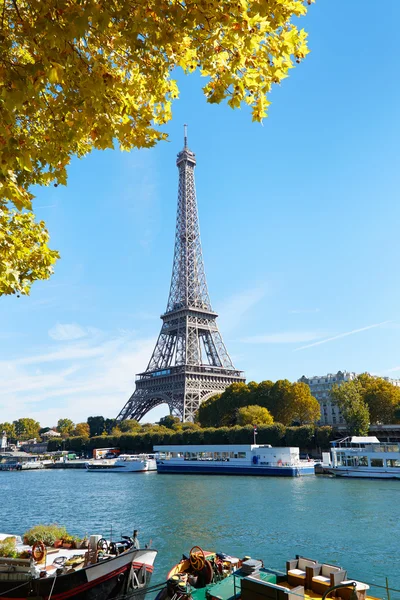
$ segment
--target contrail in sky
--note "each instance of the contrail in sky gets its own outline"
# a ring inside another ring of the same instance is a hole
[[[347,332],[322,340],[296,348],[293,352],[299,351],[308,348],[320,345],[335,340],[342,338],[361,332],[374,328],[379,327],[383,325],[392,322],[389,320],[387,321],[357,329]]]

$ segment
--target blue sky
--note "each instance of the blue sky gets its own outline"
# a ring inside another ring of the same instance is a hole
[[[399,0],[388,0],[380,17],[374,0],[349,0],[338,2],[316,1],[300,24],[309,32],[310,54],[272,94],[269,118],[261,125],[252,123],[249,111],[207,104],[201,90],[202,78],[178,76],[181,94],[173,109],[173,120],[166,129],[171,140],[151,150],[122,153],[116,151],[96,152],[70,165],[68,187],[36,189],[35,207],[38,215],[46,220],[51,233],[51,245],[62,253],[51,281],[35,284],[30,297],[0,299],[0,421],[32,416],[45,425],[54,425],[61,416],[83,421],[90,415],[116,416],[134,389],[134,375],[146,367],[161,325],[159,315],[165,310],[171,275],[177,193],[176,153],[182,148],[183,123],[189,123],[189,145],[197,157],[196,181],[205,267],[213,308],[220,314],[219,326],[236,368],[244,369],[248,380],[296,378],[345,369],[400,377],[399,188],[400,89],[396,41],[400,10]],[[156,420],[168,411],[164,405],[148,415],[147,420]]]

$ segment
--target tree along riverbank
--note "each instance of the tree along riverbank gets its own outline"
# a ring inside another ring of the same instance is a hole
[[[96,448],[118,447],[124,453],[132,453],[151,452],[154,445],[187,444],[246,444],[253,443],[254,437],[254,430],[252,425],[242,427],[236,426],[230,427],[191,429],[177,431],[134,433],[115,435],[104,435],[90,438],[84,437],[71,437],[64,440],[49,440],[48,451],[55,451],[61,449],[87,453]],[[272,425],[257,425],[256,444],[270,444],[274,446],[293,446],[317,454],[330,447],[330,441],[342,436],[328,426],[316,427],[309,425],[294,427],[286,427],[278,422]]]

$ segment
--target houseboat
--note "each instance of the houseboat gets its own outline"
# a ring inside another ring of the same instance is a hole
[[[331,454],[331,466],[328,471],[336,476],[347,477],[355,477],[385,479],[400,479],[400,444],[394,444],[382,443],[374,436],[370,436],[364,437],[354,436],[352,437],[347,437],[332,443]]]
[[[157,551],[149,548],[137,549],[133,539],[125,535],[120,542],[112,542],[99,535],[90,536],[87,549],[71,549],[46,547],[43,542],[38,541],[31,547],[24,544],[19,536],[10,536],[0,533],[0,541],[11,540],[16,547],[11,556],[0,556],[0,596],[9,600],[22,600],[28,598],[44,598],[56,600],[122,600],[133,597],[137,600],[144,600],[150,582]]]
[[[88,461],[85,465],[88,472],[102,472],[127,473],[151,471],[157,471],[155,456],[150,454],[130,455],[121,454],[116,460],[98,460]]]
[[[299,453],[299,448],[291,447],[273,447],[269,445],[170,445],[168,446],[155,446],[154,451],[161,454],[156,460],[158,473],[210,474],[229,475],[252,475],[275,476],[287,476],[314,475],[314,462],[310,460],[300,460]]]

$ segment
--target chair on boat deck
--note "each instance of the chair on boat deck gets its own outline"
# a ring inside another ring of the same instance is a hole
[[[249,576],[241,579],[241,600],[304,600],[304,586],[299,586],[291,589],[272,583],[263,581],[257,577],[253,576]]]
[[[311,578],[311,584],[310,589],[314,592],[322,596],[326,592],[328,588],[335,586],[343,582],[347,576],[347,572],[339,567],[334,565],[324,564],[318,566],[317,570],[314,568],[312,573],[309,573],[309,578]],[[310,568],[307,566],[306,570]]]
[[[287,580],[290,586],[302,586],[307,589],[311,589],[311,582],[315,572],[316,574],[321,566],[314,560],[297,555],[295,560],[287,561],[286,566]]]
[[[367,590],[370,589],[370,585],[352,579],[348,579],[340,582],[340,583],[349,585],[349,587],[343,588],[338,589],[338,595],[344,600],[353,600],[353,589],[352,582],[356,583],[355,592],[356,592],[357,600],[365,600],[367,594]]]

